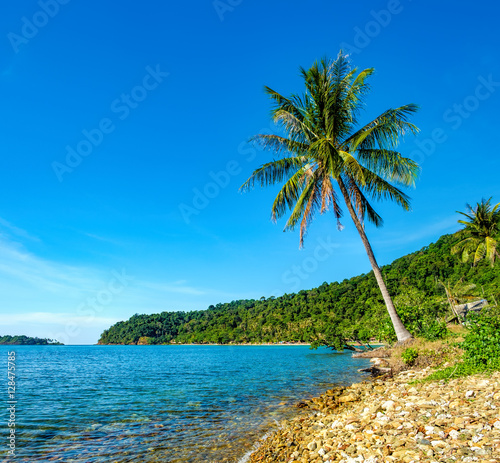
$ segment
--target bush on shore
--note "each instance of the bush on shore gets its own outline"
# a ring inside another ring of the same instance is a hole
[[[393,372],[397,373],[410,367],[422,368],[428,366],[440,368],[426,378],[426,381],[439,380],[446,380],[481,373],[490,373],[500,369],[500,317],[495,311],[487,311],[479,315],[475,314],[469,315],[465,324],[465,328],[459,327],[453,328],[448,337],[441,341],[429,342],[422,338],[414,340],[411,346],[402,347],[393,349],[392,356]]]

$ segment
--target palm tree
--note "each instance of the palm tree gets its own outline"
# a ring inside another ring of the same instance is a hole
[[[444,288],[446,295],[447,301],[450,306],[452,312],[457,318],[460,322],[460,316],[455,307],[464,301],[477,299],[478,298],[471,295],[471,291],[476,288],[476,284],[467,284],[463,282],[463,279],[460,279],[453,287],[449,281],[444,282],[440,280],[435,280]]]
[[[497,248],[500,235],[500,202],[492,207],[490,203],[491,197],[487,200],[483,199],[473,208],[470,204],[466,204],[469,214],[458,211],[457,212],[465,216],[468,220],[459,220],[458,222],[465,225],[464,233],[466,237],[453,246],[451,250],[453,254],[462,253],[462,262],[467,262],[471,254],[474,254],[473,265],[474,266],[485,257],[490,263],[492,268],[496,258],[500,257]]]
[[[281,157],[256,169],[240,189],[247,190],[258,184],[265,186],[285,182],[272,205],[272,216],[273,222],[291,210],[284,230],[293,229],[300,223],[300,246],[302,247],[307,228],[316,213],[332,209],[339,229],[343,228],[340,222],[343,213],[341,207],[339,194],[334,187],[335,182],[364,245],[394,327],[398,341],[402,342],[412,337],[397,314],[365,232],[364,217],[377,226],[382,226],[382,218],[375,212],[368,199],[390,199],[409,211],[409,197],[397,187],[413,186],[418,173],[418,165],[394,150],[401,135],[418,132],[417,127],[408,122],[408,117],[419,108],[412,104],[388,110],[367,124],[358,128],[358,117],[369,87],[365,80],[375,71],[371,68],[363,70],[356,75],[357,69],[352,69],[348,59],[341,51],[336,60],[324,59],[316,63],[308,70],[299,68],[307,89],[304,94],[285,97],[266,86],[265,90],[275,104],[272,113],[273,120],[282,127],[287,136],[269,135],[255,135],[251,140]]]

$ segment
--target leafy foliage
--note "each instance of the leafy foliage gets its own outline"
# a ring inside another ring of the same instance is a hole
[[[148,343],[159,344],[176,343],[217,343],[308,342],[313,342],[342,348],[348,340],[395,340],[394,331],[372,272],[338,282],[324,283],[317,288],[283,296],[221,303],[204,310],[187,312],[165,312],[149,315],[135,315],[128,320],[117,323],[102,333],[99,344],[136,344],[142,336],[148,337]],[[391,264],[381,269],[390,291],[395,295],[397,309],[403,319],[410,323],[410,331],[417,336],[427,332],[430,338],[433,334],[433,320],[442,324],[443,317],[451,314],[444,289],[437,281],[449,281],[452,285],[461,280],[477,285],[471,291],[471,295],[479,299],[484,297],[493,302],[500,299],[500,266],[490,267],[483,261],[475,267],[462,262],[451,255],[450,249],[463,235],[463,231],[455,234],[442,236],[437,242],[396,260]]]
[[[405,364],[410,366],[414,364],[419,354],[417,349],[413,348],[407,348],[402,352],[401,357]]]
[[[468,314],[466,323],[468,331],[463,342],[457,345],[463,349],[463,356],[462,361],[442,369],[436,371],[426,378],[425,381],[442,380],[447,380],[479,373],[490,373],[496,370],[500,370],[500,314],[497,307],[482,312],[479,314],[472,313]]]
[[[446,313],[447,309],[442,303],[441,297],[427,297],[426,293],[413,287],[407,287],[395,298],[395,302],[404,325],[415,335],[419,336],[431,341],[444,338],[448,333],[445,322],[438,318]]]
[[[461,361],[455,364],[442,369],[436,371],[431,374],[423,380],[424,382],[444,380],[447,381],[451,379],[462,377],[485,372],[485,369],[478,367],[466,362]]]
[[[490,313],[485,313],[479,315],[473,314],[469,315],[467,326],[469,331],[462,345],[464,352],[464,358],[465,362],[480,368],[500,368],[500,317]]]

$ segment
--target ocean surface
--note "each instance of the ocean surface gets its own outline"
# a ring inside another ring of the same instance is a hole
[[[248,454],[266,433],[276,428],[279,421],[296,413],[297,401],[315,396],[336,384],[348,384],[362,380],[366,376],[356,371],[369,365],[366,359],[352,359],[350,353],[341,354],[325,349],[311,350],[306,346],[0,346],[0,424],[1,428],[0,460],[8,462],[108,462],[112,463],[133,462],[244,462]],[[8,400],[15,398],[16,448],[15,457],[8,457]],[[8,397],[8,352],[15,351],[15,397]]]

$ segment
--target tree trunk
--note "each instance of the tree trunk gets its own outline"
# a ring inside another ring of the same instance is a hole
[[[445,290],[450,307],[453,313],[457,318],[457,320],[460,324],[460,317],[458,313],[455,308],[454,300],[451,293],[451,288],[446,286],[445,284],[441,282],[441,283]]]
[[[349,212],[363,243],[373,270],[375,277],[380,289],[394,328],[397,336],[398,342],[403,342],[412,338],[411,333],[406,329],[397,313],[384,281],[376,260],[374,254],[363,227],[352,205],[348,191],[340,178],[337,179],[342,194]]]

